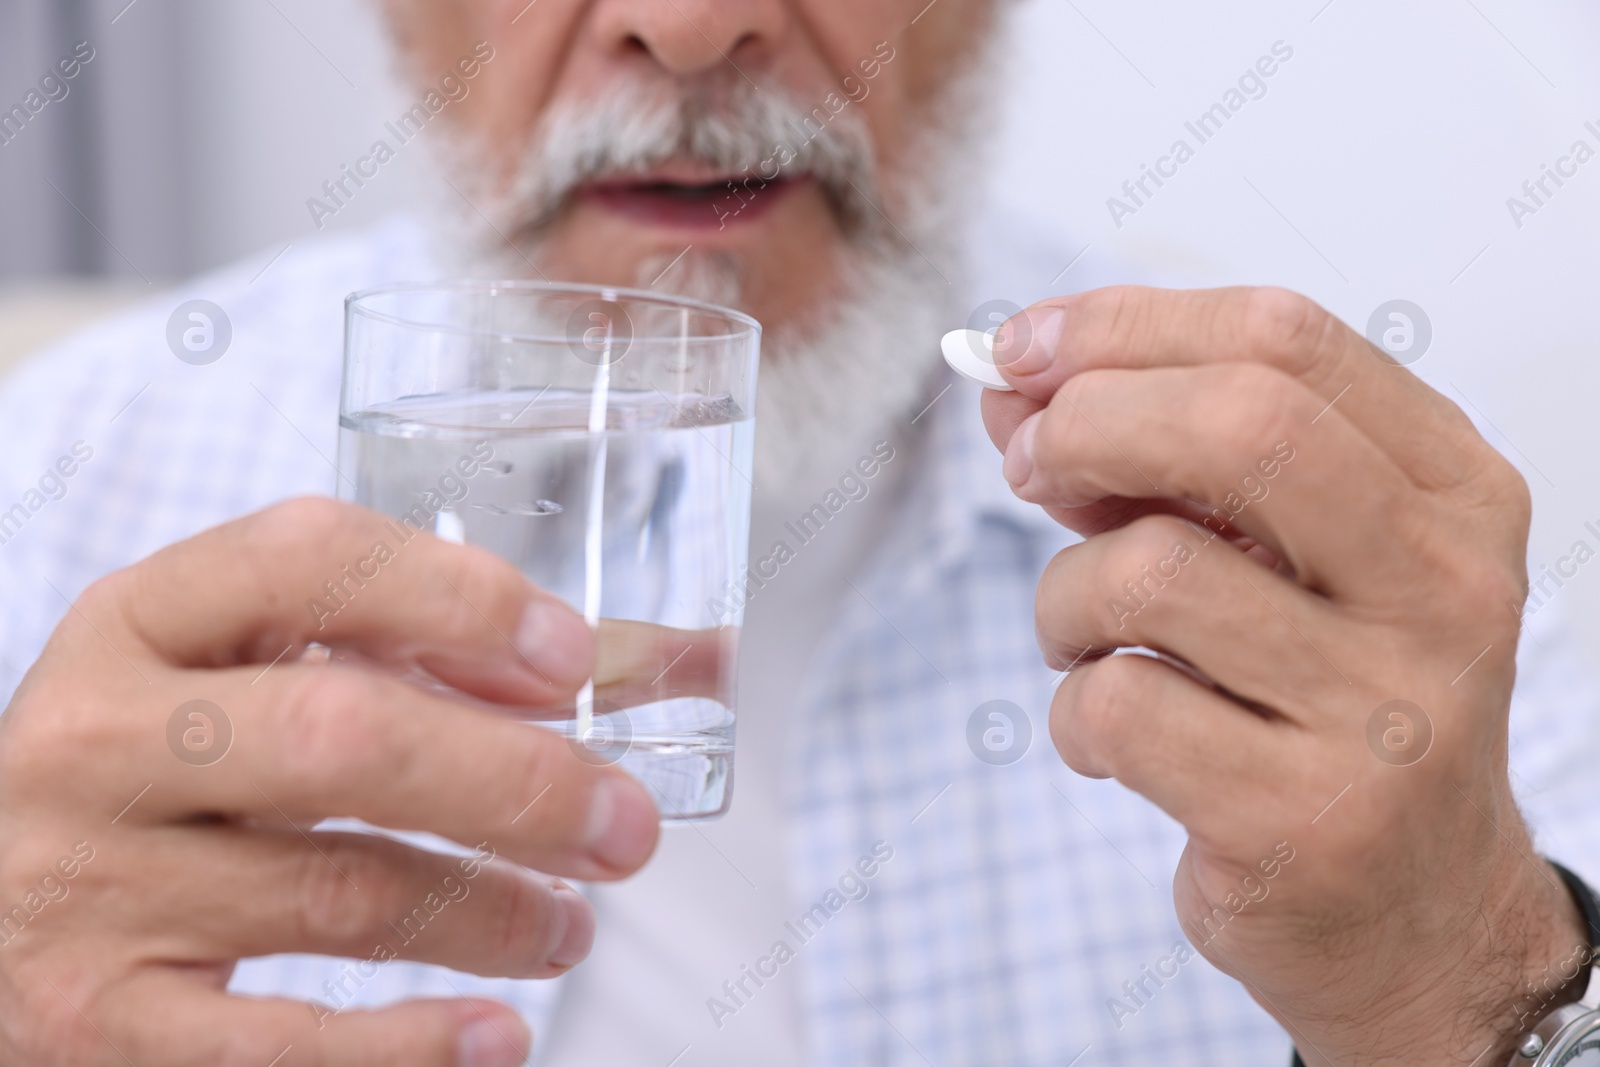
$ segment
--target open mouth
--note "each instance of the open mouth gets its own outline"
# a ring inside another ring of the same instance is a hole
[[[804,176],[763,181],[760,177],[742,174],[680,180],[675,177],[644,176],[602,181],[580,187],[577,198],[646,224],[675,228],[722,230],[756,221],[789,194],[810,181]]]

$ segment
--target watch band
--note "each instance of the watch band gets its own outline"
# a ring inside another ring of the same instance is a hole
[[[1600,899],[1592,888],[1578,876],[1563,865],[1547,858],[1546,862],[1557,872],[1577,906],[1584,920],[1587,944],[1592,958],[1600,944]],[[1584,967],[1581,971],[1581,985],[1576,988],[1576,996],[1581,999],[1586,995],[1592,967]],[[1306,1067],[1297,1049],[1292,1050],[1291,1067]]]
[[[1553,860],[1546,860],[1561,878],[1583,917],[1586,929],[1587,946],[1592,958],[1600,945],[1600,900],[1593,889],[1578,876],[1567,868]],[[1577,995],[1580,999],[1586,995],[1592,967],[1584,967],[1582,971],[1582,985],[1577,990]]]

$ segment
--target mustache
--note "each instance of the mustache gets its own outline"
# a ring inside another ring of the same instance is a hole
[[[816,181],[849,234],[871,227],[879,177],[873,144],[864,119],[843,96],[829,94],[830,101],[844,101],[836,111],[822,102],[810,107],[785,90],[732,82],[715,90],[704,87],[677,90],[629,82],[612,88],[597,100],[556,103],[542,120],[499,207],[505,225],[527,236],[536,236],[558,219],[578,188],[593,182],[640,176],[665,163],[691,161],[736,178],[730,185],[758,192],[763,182],[806,176]]]

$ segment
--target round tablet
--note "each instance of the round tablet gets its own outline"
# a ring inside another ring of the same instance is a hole
[[[1003,378],[994,363],[992,350],[994,342],[993,333],[970,329],[958,329],[945,334],[941,343],[942,353],[947,364],[960,375],[987,388],[999,391],[1014,391],[1013,387]]]

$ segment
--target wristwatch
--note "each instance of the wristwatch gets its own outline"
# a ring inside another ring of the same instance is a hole
[[[1587,944],[1583,953],[1584,964],[1573,977],[1580,999],[1549,1012],[1532,1028],[1520,1036],[1506,1067],[1600,1067],[1600,983],[1592,972],[1600,968],[1600,897],[1574,873],[1554,861],[1547,861],[1562,879],[1584,918]],[[1293,1055],[1291,1067],[1305,1067],[1297,1049]]]
[[[1595,1067],[1600,1064],[1600,1012],[1587,996],[1584,1001],[1563,1006],[1548,1015],[1532,1030],[1523,1035],[1508,1063],[1513,1067]]]
[[[1588,943],[1583,966],[1579,1002],[1564,1005],[1547,1014],[1530,1030],[1520,1037],[1507,1067],[1600,1067],[1600,981],[1595,981],[1596,949],[1600,944],[1600,904],[1593,890],[1576,875],[1562,865],[1549,861],[1565,883],[1585,920]]]

